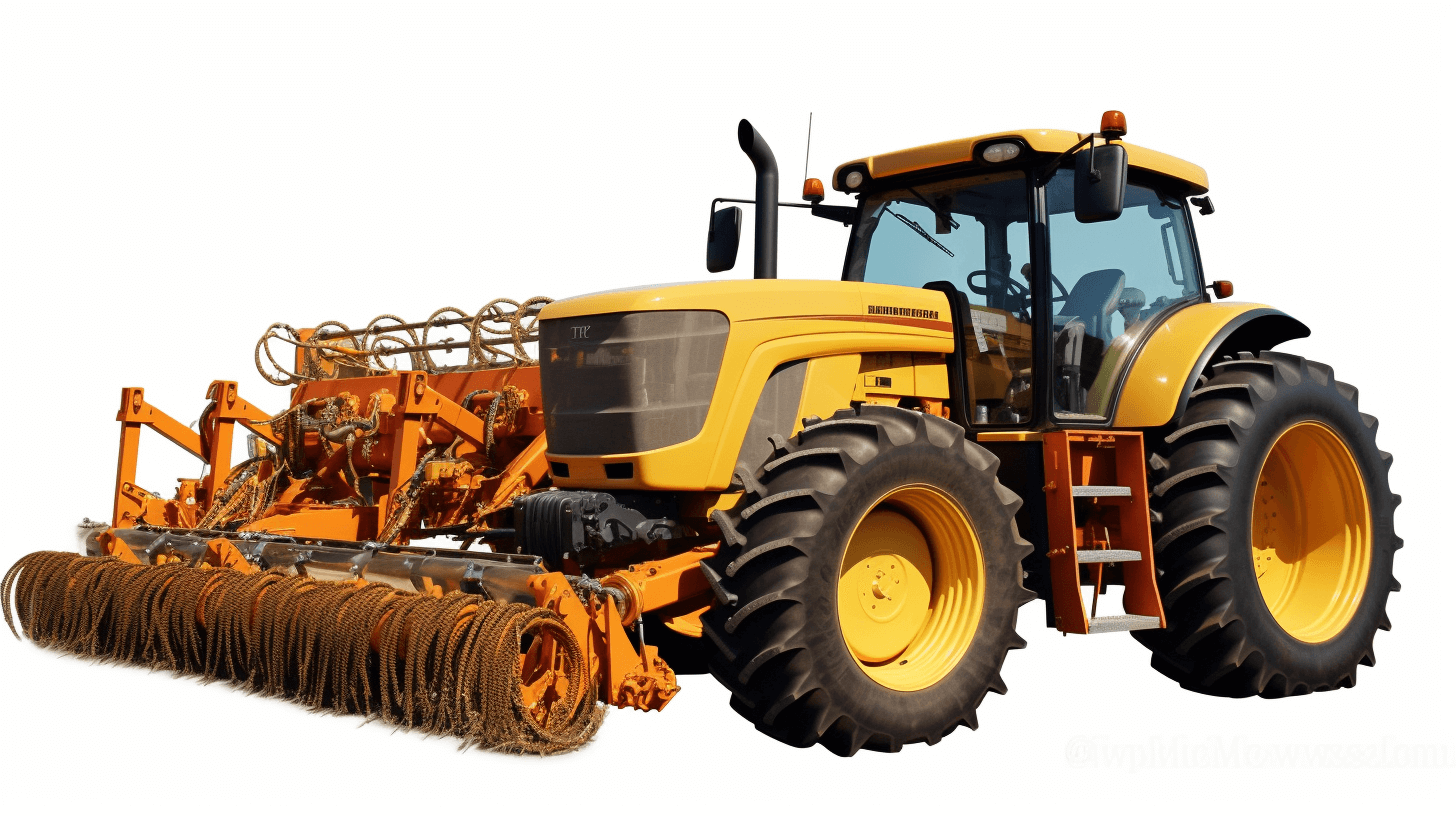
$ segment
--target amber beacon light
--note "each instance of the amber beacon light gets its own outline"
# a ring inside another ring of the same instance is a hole
[[[1125,115],[1121,111],[1109,110],[1102,115],[1100,129],[1102,136],[1107,139],[1119,139],[1127,135],[1127,127]]]

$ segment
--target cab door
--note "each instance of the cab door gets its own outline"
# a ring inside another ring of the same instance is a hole
[[[966,422],[972,425],[1022,425],[1032,420],[1033,314],[1036,301],[1031,294],[1028,183],[1025,173],[1014,171],[917,184],[865,195],[844,279],[950,290],[964,334],[966,397]]]
[[[1047,222],[1052,289],[1052,406],[1056,422],[1095,423],[1106,421],[1113,406],[1117,380],[1145,334],[1173,309],[1205,299],[1188,221],[1187,202],[1158,187],[1154,180],[1133,178],[1128,184],[1122,214],[1114,220],[1091,223],[1079,223],[1073,210],[1073,169],[1059,169],[1046,186]]]

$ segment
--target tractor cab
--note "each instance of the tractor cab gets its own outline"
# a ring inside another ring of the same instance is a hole
[[[1196,165],[1121,141],[1127,124],[1121,112],[1108,111],[1097,134],[1047,130],[1012,131],[902,150],[842,164],[833,174],[833,188],[858,197],[857,207],[822,206],[822,182],[806,179],[804,204],[790,204],[851,226],[842,280],[939,290],[950,300],[958,338],[955,366],[965,368],[966,424],[980,426],[1111,425],[1121,384],[1137,352],[1153,329],[1179,308],[1207,301],[1190,209],[1211,213],[1205,172]],[[709,270],[726,269],[723,235],[730,232],[736,254],[738,213],[719,209],[709,238]],[[772,234],[772,208],[760,208],[758,230]],[[740,138],[751,157],[760,137]],[[762,180],[763,159],[754,159]],[[1232,294],[1226,283],[1216,293]]]
[[[1108,418],[1119,372],[1154,317],[1186,303],[1205,299],[1187,200],[1153,178],[1127,184],[1122,213],[1116,219],[1086,223],[1077,219],[1074,203],[1074,168],[1061,168],[1034,184],[1034,175],[1023,170],[963,175],[920,184],[895,182],[862,195],[843,276],[847,280],[945,289],[960,305],[967,380],[976,424],[1020,424],[1030,421],[1039,321],[1051,356],[1051,407],[1056,419],[1069,422],[1104,422]]]
[[[1189,197],[1206,192],[1206,176],[1195,166],[1117,141],[1125,127],[1120,115],[1109,115],[1096,137],[1057,131],[1016,132],[919,148],[846,164],[835,173],[835,188],[860,196],[842,279],[939,289],[958,302],[971,422],[978,425],[1022,425],[1036,419],[1038,379],[1046,393],[1042,418],[1061,424],[1104,424],[1110,421],[1121,377],[1145,334],[1170,311],[1205,299]],[[1076,150],[1090,145],[1088,161],[1078,161]],[[1099,202],[1090,187],[1112,188]]]

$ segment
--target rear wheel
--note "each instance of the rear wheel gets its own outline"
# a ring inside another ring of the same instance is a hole
[[[1376,419],[1358,411],[1356,389],[1335,380],[1329,367],[1287,354],[1265,351],[1219,362],[1191,398],[1187,411],[1152,462],[1157,560],[1168,628],[1134,633],[1153,651],[1153,666],[1188,689],[1216,695],[1280,697],[1354,686],[1357,665],[1374,665],[1374,631],[1391,627],[1384,610],[1389,592],[1399,587],[1392,574],[1393,554],[1402,544],[1393,531],[1393,510],[1400,500],[1390,492],[1387,473],[1392,459],[1375,446]]]
[[[732,706],[764,733],[797,747],[819,743],[844,756],[863,748],[893,752],[908,742],[935,742],[960,725],[976,726],[975,711],[987,691],[1005,692],[999,672],[1007,650],[1025,645],[1015,634],[1016,609],[1035,595],[1022,587],[1020,561],[1031,548],[1017,534],[1013,517],[1020,500],[995,480],[996,458],[967,440],[959,427],[940,418],[894,408],[865,406],[813,425],[777,450],[739,512],[721,515],[726,544],[708,565],[722,595],[732,600],[704,615],[705,641],[712,644],[710,671],[733,692]]]

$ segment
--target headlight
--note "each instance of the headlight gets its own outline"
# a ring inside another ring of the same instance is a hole
[[[1019,155],[1021,148],[1017,143],[997,143],[986,147],[982,153],[982,158],[988,162],[997,163],[1014,159]]]
[[[851,189],[856,189],[862,184],[864,177],[860,171],[851,171],[845,175],[845,185]]]

